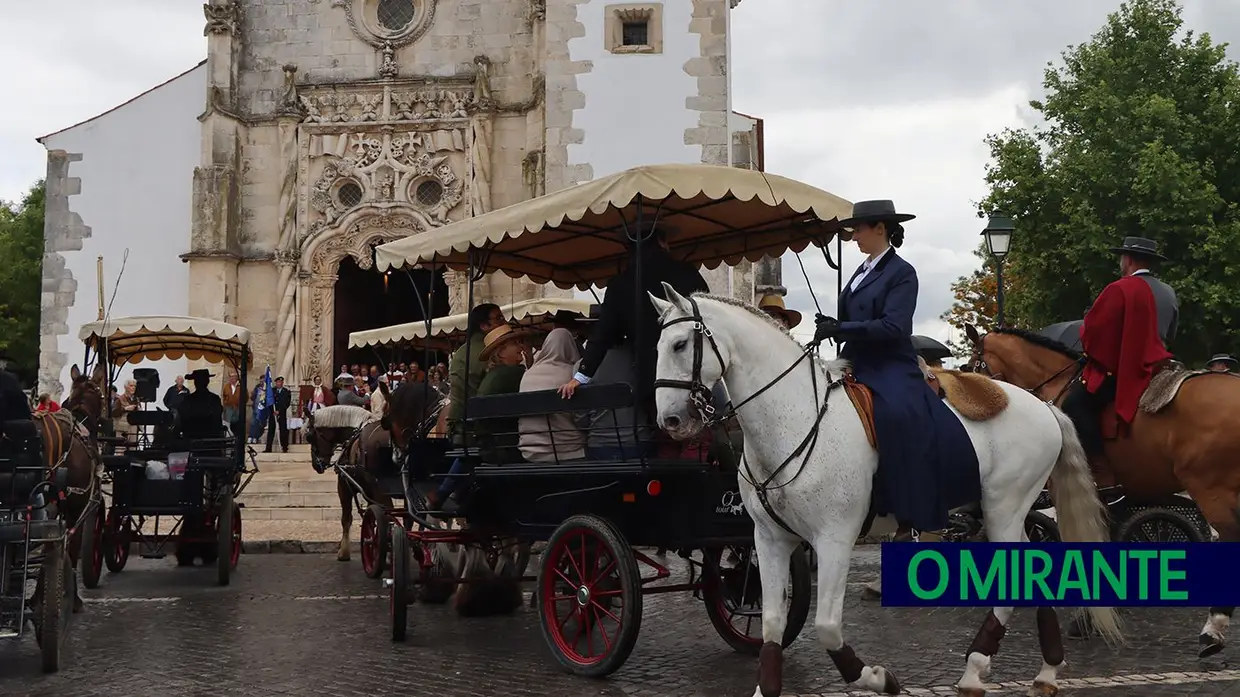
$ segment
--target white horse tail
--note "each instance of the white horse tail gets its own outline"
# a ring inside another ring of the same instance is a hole
[[[1070,418],[1054,405],[1048,405],[1059,425],[1062,436],[1062,444],[1059,457],[1052,471],[1050,492],[1055,506],[1060,534],[1063,540],[1069,542],[1109,542],[1111,538],[1106,508],[1100,500],[1088,461],[1075,427]],[[1124,640],[1117,611],[1111,607],[1090,607],[1088,612],[1094,626],[1108,643],[1119,643]]]

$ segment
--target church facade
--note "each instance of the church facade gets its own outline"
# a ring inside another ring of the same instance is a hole
[[[643,163],[688,162],[754,167],[761,165],[761,121],[732,112],[729,98],[728,29],[737,0],[672,0],[623,4],[602,0],[210,0],[205,6],[206,62],[105,115],[40,139],[49,150],[40,388],[60,394],[78,352],[77,329],[98,316],[100,290],[109,316],[188,313],[251,328],[257,369],[267,365],[296,385],[335,375],[347,332],[465,310],[464,279],[454,273],[383,278],[373,270],[373,247]],[[478,283],[474,300],[501,303],[566,292],[500,277]],[[713,290],[752,298],[755,271],[747,265],[707,272]],[[778,279],[778,260],[760,263],[759,275]],[[185,366],[170,365],[162,383]]]

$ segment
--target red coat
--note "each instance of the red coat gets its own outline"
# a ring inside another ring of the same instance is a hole
[[[1116,383],[1115,405],[1117,414],[1123,422],[1131,424],[1138,408],[1140,398],[1151,380],[1155,365],[1173,357],[1162,345],[1158,330],[1155,300],[1149,285],[1138,277],[1128,276],[1109,284],[1098,297],[1085,317],[1081,330],[1082,346],[1089,360],[1082,375],[1087,391],[1095,393],[1108,375],[1115,375]]]

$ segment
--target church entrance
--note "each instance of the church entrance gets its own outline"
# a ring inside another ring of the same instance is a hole
[[[332,375],[338,374],[341,364],[378,365],[380,369],[403,362],[423,363],[423,352],[409,347],[376,347],[348,349],[349,333],[398,324],[425,320],[424,308],[429,311],[432,318],[447,315],[449,308],[449,295],[442,271],[420,270],[379,272],[360,268],[351,257],[346,256],[339,264],[334,291],[334,323]]]

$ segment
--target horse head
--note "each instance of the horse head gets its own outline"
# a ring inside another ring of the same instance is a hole
[[[106,381],[106,370],[102,364],[97,364],[90,376],[83,374],[75,363],[71,368],[71,384],[69,394],[61,406],[85,422],[89,431],[94,434],[103,415],[106,401],[103,385]]]
[[[997,380],[1001,380],[1038,394],[1044,398],[1057,400],[1063,393],[1069,381],[1079,374],[1080,353],[1050,338],[1026,330],[1014,328],[1000,328],[983,335],[973,325],[965,325],[966,336],[972,345],[968,368]]]
[[[390,435],[394,458],[408,450],[413,439],[424,436],[429,430],[428,417],[432,415],[437,402],[438,393],[430,389],[426,382],[410,383],[393,391],[385,406],[385,413],[380,421],[382,426]]]
[[[659,315],[660,331],[657,347],[655,398],[659,425],[677,440],[695,437],[706,426],[703,416],[712,400],[711,388],[722,378],[727,366],[724,355],[710,328],[706,327],[701,308],[702,299],[685,298],[668,284],[663,282],[666,301],[649,292],[650,299]]]
[[[306,420],[304,428],[305,441],[310,445],[311,463],[314,469],[321,474],[330,462],[331,455],[334,451],[335,444],[331,442],[330,429],[315,429],[315,414],[313,411]]]

